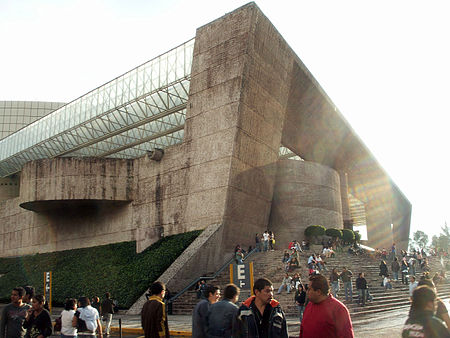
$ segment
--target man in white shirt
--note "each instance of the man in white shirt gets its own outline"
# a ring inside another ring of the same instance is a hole
[[[417,282],[415,277],[414,276],[410,276],[409,293],[410,299],[412,296],[413,292],[418,285],[418,282]]]
[[[268,251],[269,237],[268,231],[265,231],[263,234],[263,239],[264,251]]]

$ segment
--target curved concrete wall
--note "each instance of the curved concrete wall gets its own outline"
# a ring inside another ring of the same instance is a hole
[[[21,206],[29,210],[38,211],[51,209],[62,201],[69,204],[78,201],[91,201],[104,202],[108,201],[123,202],[130,201],[133,181],[133,160],[125,160],[94,158],[62,158],[36,160],[29,162],[24,166],[21,174],[20,193]]]
[[[317,163],[292,160],[279,160],[278,165],[269,228],[274,232],[279,246],[287,246],[288,242],[294,239],[300,240],[304,239],[304,229],[311,225],[322,225],[326,227],[332,227],[343,228],[343,223],[339,175],[335,170]]]

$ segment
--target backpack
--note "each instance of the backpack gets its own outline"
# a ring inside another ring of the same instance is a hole
[[[80,318],[80,312],[78,311],[76,311],[75,315],[77,318],[77,330],[80,332],[88,331],[88,329],[84,320]]]

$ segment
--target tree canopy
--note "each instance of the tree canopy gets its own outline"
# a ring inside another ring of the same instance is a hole
[[[429,239],[427,234],[424,232],[420,230],[417,231],[413,233],[412,244],[419,247],[420,249],[424,249],[428,244]]]
[[[335,238],[342,238],[343,235],[341,230],[336,228],[328,228],[330,229],[326,229],[325,234],[328,236]]]

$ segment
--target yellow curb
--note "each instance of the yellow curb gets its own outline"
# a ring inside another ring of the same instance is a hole
[[[122,327],[122,331],[123,333],[134,334],[144,334],[144,332],[142,328],[136,328]],[[170,335],[177,336],[191,337],[193,332],[189,331],[171,330],[169,331]],[[119,327],[112,327],[110,328],[111,332],[118,332],[120,331]]]

